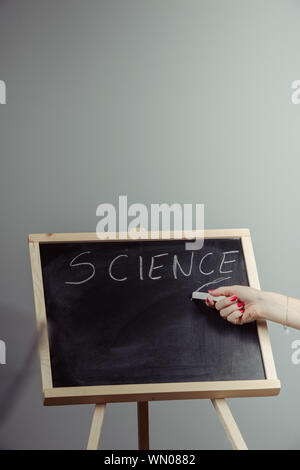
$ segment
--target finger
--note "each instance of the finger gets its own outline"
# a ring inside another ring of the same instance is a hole
[[[227,316],[227,321],[234,324],[242,324],[243,317],[243,313],[242,315],[241,310],[235,310],[235,311],[231,313],[231,314]]]
[[[242,318],[242,323],[240,324],[244,324],[249,323],[255,321],[255,314],[252,310],[251,307],[247,307],[249,308],[246,308]]]
[[[205,302],[207,306],[213,308],[215,307],[215,302],[210,298],[208,296]]]
[[[215,306],[218,311],[219,309],[219,311],[233,304],[236,304],[238,300],[239,299],[235,296],[231,296],[233,297],[227,297],[219,301],[217,301]]]
[[[220,316],[225,319],[226,318],[232,314],[232,313],[237,311],[240,309],[238,309],[236,304],[233,304],[221,310],[220,311]],[[240,314],[241,316],[241,313]]]
[[[208,290],[209,294],[213,296],[220,296],[222,295],[227,297],[231,297],[236,295],[236,286],[227,286],[223,287],[220,287],[214,290]]]

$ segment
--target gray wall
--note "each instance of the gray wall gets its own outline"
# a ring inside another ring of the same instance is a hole
[[[7,341],[7,365],[0,365],[0,390],[2,394],[21,366],[35,330],[31,278],[26,237],[28,233],[94,231],[96,224],[95,208],[101,202],[117,202],[118,195],[127,194],[130,202],[157,203],[162,202],[205,203],[207,228],[247,227],[251,228],[262,288],[300,297],[298,268],[300,256],[298,248],[300,226],[299,209],[299,141],[300,107],[291,104],[291,81],[300,78],[300,3],[296,0],[66,0],[0,0],[0,78],[7,83],[7,105],[0,105],[0,194],[1,222],[0,339]],[[269,325],[278,373],[283,384],[280,398],[230,400],[230,405],[250,448],[300,448],[300,413],[298,403],[300,388],[300,368],[291,363],[291,341],[300,337],[300,332],[293,331],[288,336],[279,325]],[[5,448],[85,448],[92,412],[91,406],[42,408],[38,360],[31,368],[16,405],[0,431],[0,447]],[[230,448],[214,411],[209,401],[151,403],[150,410],[152,449]],[[108,406],[101,445],[101,449],[133,449],[137,447],[136,410],[134,403]]]

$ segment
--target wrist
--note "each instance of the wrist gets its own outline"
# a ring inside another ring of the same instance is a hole
[[[260,313],[260,319],[267,320],[286,325],[287,320],[287,300],[288,300],[287,296],[271,292],[261,292],[261,304],[259,309]]]

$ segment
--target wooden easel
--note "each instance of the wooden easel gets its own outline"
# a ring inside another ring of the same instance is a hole
[[[149,450],[149,424],[148,401],[200,399],[210,399],[217,413],[229,440],[235,450],[246,450],[247,446],[232,415],[225,398],[276,396],[280,391],[280,382],[277,377],[266,321],[261,320],[257,321],[257,333],[265,374],[265,379],[231,380],[219,381],[131,384],[61,387],[53,386],[49,338],[47,330],[47,319],[40,249],[40,244],[47,243],[81,243],[100,242],[97,233],[81,233],[79,234],[33,234],[29,236],[29,243],[33,282],[36,318],[38,330],[43,332],[39,347],[43,393],[43,404],[49,406],[84,404],[96,404],[93,417],[87,449],[92,450],[97,450],[99,443],[106,403],[131,402],[137,402],[138,422],[139,450]],[[260,288],[250,233],[248,229],[224,229],[220,230],[206,230],[204,234],[205,239],[215,239],[240,238],[250,287]],[[158,242],[165,237],[163,232],[151,232],[151,239]],[[171,240],[185,240],[181,233],[172,232]],[[127,238],[130,243],[129,234],[118,234],[117,240],[123,240]],[[191,232],[189,239],[203,237],[197,232]],[[146,232],[145,240],[149,239]]]
[[[211,401],[216,411],[223,426],[227,436],[234,450],[248,450],[247,446],[235,421],[225,399],[212,399]],[[150,447],[149,442],[149,424],[148,401],[137,403],[138,429],[139,450],[149,450]],[[100,404],[95,406],[88,444],[87,450],[97,450],[99,445],[100,438],[104,416],[106,405],[104,404]]]

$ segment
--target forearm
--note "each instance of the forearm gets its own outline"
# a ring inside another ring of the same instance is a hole
[[[236,325],[242,325],[257,320],[263,319],[291,327],[300,330],[300,299],[289,297],[273,292],[262,291],[253,287],[243,286],[223,286],[209,292],[212,297],[212,299],[207,298],[206,305],[210,307],[215,307],[220,313],[221,317]],[[213,301],[214,297],[223,296],[222,300]]]
[[[289,297],[288,296],[288,300],[287,305],[288,303],[287,312],[287,326],[300,330],[300,300],[295,298]]]
[[[294,328],[300,330],[300,300],[298,299],[275,293],[271,292],[265,292],[263,293],[262,317],[267,320],[268,320]]]

